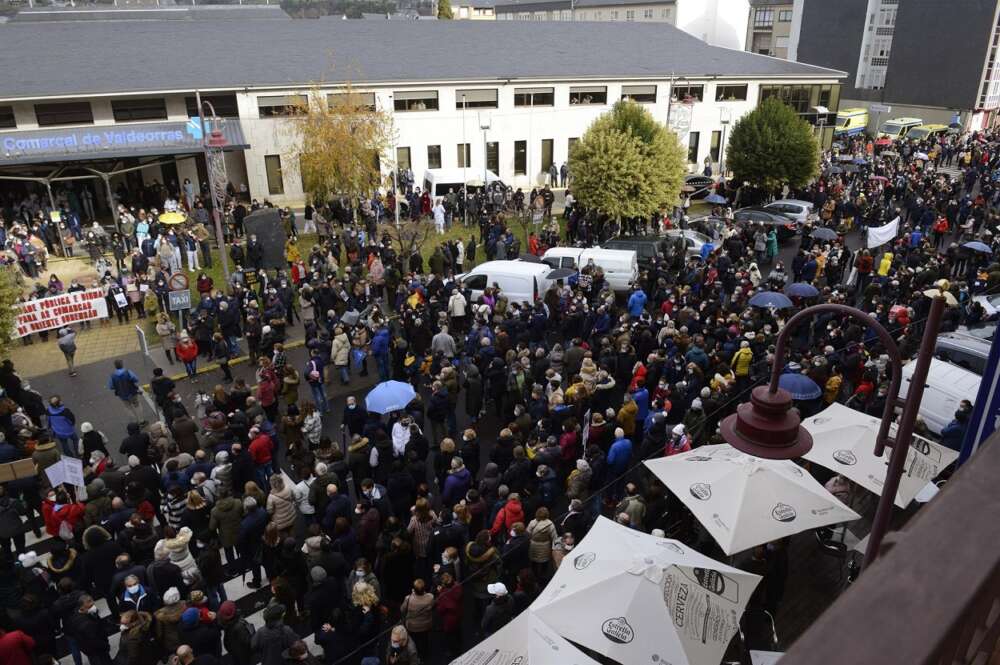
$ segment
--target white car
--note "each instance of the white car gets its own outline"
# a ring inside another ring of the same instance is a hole
[[[669,229],[664,234],[673,241],[683,236],[686,245],[685,252],[688,257],[700,257],[703,245],[708,244],[713,244],[711,238],[702,233],[688,229]]]
[[[800,225],[806,223],[813,215],[814,204],[810,202],[792,199],[781,199],[765,205],[763,209],[782,214],[794,220]]]

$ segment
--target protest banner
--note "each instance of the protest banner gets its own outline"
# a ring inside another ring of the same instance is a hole
[[[63,294],[15,304],[14,307],[17,311],[14,333],[14,337],[18,338],[37,332],[59,328],[71,324],[90,320],[107,318],[108,314],[107,305],[101,288]]]

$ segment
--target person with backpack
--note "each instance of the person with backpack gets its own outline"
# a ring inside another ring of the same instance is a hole
[[[140,387],[138,377],[130,370],[124,367],[122,359],[115,359],[114,364],[114,370],[109,378],[108,387],[130,412],[134,422],[142,424],[139,400]]]
[[[58,339],[57,343],[60,350],[64,355],[69,372],[69,377],[75,377],[79,374],[75,369],[74,359],[77,348],[76,341],[76,332],[69,327],[64,327],[58,330]]]
[[[286,609],[282,603],[273,603],[262,612],[265,624],[251,636],[251,647],[254,655],[260,659],[260,665],[285,665],[285,660],[282,653],[299,639],[297,634],[283,622]],[[253,662],[252,660],[238,662]]]
[[[239,665],[253,662],[253,652],[252,641],[256,631],[253,625],[241,616],[234,602],[227,600],[220,605],[217,615],[219,623],[223,630],[223,644],[227,653],[223,662]]]
[[[61,398],[57,395],[53,395],[46,410],[49,428],[57,442],[61,445],[63,454],[68,457],[78,457],[79,438],[75,426],[76,418],[72,411],[65,407],[61,402]]]

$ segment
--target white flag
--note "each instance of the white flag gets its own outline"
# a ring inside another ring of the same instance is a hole
[[[878,227],[869,227],[867,237],[867,246],[869,249],[878,247],[894,239],[898,233],[899,223],[899,215],[893,220],[884,226]]]

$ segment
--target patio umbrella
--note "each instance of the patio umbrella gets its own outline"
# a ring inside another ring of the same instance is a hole
[[[816,227],[811,231],[810,236],[821,240],[835,240],[839,237],[836,231],[827,227]]]
[[[948,306],[955,307],[959,305],[958,301],[950,291],[943,291],[937,288],[932,288],[923,291],[924,296],[935,297],[939,295],[943,295]]]
[[[818,398],[822,395],[822,390],[820,386],[809,377],[804,374],[797,372],[787,372],[779,375],[779,387],[789,392],[793,399],[802,400],[810,400]]]
[[[714,193],[705,197],[705,202],[712,204],[723,204],[727,203],[727,198],[715,193]]]
[[[187,216],[182,213],[176,212],[165,212],[159,215],[158,220],[161,224],[172,225],[181,224],[187,221]]]
[[[560,635],[619,663],[694,665],[720,662],[737,628],[748,599],[762,578],[714,561],[678,541],[658,538],[623,526],[601,516],[588,533],[565,558],[553,578],[529,610]]]
[[[788,284],[785,289],[785,294],[794,297],[816,297],[820,292],[815,287],[808,283],[800,282]]]
[[[811,529],[858,519],[859,515],[839,501],[799,466],[789,460],[770,460],[747,455],[726,444],[702,446],[692,451],[645,462],[647,467],[685,504],[727,555],[747,550],[755,546]]]
[[[367,410],[375,413],[384,414],[402,410],[412,401],[416,394],[413,388],[409,383],[397,381],[386,381],[378,384],[369,392],[365,399]]]
[[[980,241],[971,241],[963,244],[963,247],[979,252],[983,253],[992,254],[992,250],[989,246],[984,243]]]
[[[845,477],[877,495],[881,495],[884,486],[889,452],[883,457],[874,456],[874,447],[881,420],[835,402],[814,417],[803,420],[802,424],[813,436],[813,448],[803,457]],[[904,508],[946,467],[958,458],[958,452],[914,434],[895,499],[896,506]]]
[[[599,665],[595,661],[559,635],[528,608],[498,631],[470,649],[458,658],[452,661],[451,665],[550,665],[562,664],[571,665]]]
[[[767,308],[782,309],[792,307],[793,303],[787,296],[779,292],[771,291],[763,291],[756,294],[749,300],[749,304],[756,307]]]

